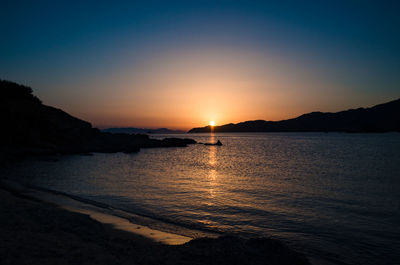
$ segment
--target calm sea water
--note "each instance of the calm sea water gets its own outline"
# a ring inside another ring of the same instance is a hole
[[[283,240],[289,245],[305,253],[309,256],[339,264],[400,264],[400,134],[287,133],[200,134],[178,135],[176,137],[189,137],[201,142],[216,142],[217,138],[225,145],[217,146],[193,145],[187,148],[143,149],[138,154],[95,154],[91,156],[67,156],[55,161],[28,161],[18,167],[15,174],[24,176],[20,179],[35,185],[65,192],[103,202],[116,207],[201,230],[238,234],[245,236],[269,236]],[[154,135],[156,139],[163,135]]]

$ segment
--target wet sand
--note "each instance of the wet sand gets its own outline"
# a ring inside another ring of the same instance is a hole
[[[170,233],[158,230],[152,229],[146,226],[131,223],[131,222],[124,218],[103,213],[95,211],[73,208],[69,207],[65,207],[65,209],[75,212],[82,213],[87,215],[93,219],[100,222],[104,224],[111,225],[115,229],[124,231],[142,236],[152,240],[156,242],[163,243],[169,245],[180,245],[188,242],[194,238],[192,238],[177,234]]]
[[[73,212],[84,214],[97,221],[103,224],[108,225],[115,229],[143,236],[153,241],[169,245],[178,245],[186,243],[193,239],[192,237],[166,232],[148,227],[144,225],[134,223],[129,220],[127,216],[123,217],[125,213],[116,209],[106,209],[98,206],[73,199],[60,193],[48,192],[41,190],[24,187],[16,183],[10,182],[5,183],[3,180],[3,187],[6,186],[9,190],[13,190],[17,194],[25,196],[25,198],[29,198],[51,204],[63,209]]]
[[[0,264],[157,264],[300,264],[309,264],[304,255],[294,252],[278,241],[269,239],[254,239],[246,240],[235,237],[203,238],[193,240],[189,237],[157,230],[141,225],[134,224],[124,218],[107,214],[94,206],[88,205],[78,201],[65,203],[68,198],[44,192],[22,190],[17,186],[12,187],[1,185],[0,190],[0,231],[2,242],[0,249]]]

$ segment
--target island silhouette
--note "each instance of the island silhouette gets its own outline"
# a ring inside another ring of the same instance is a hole
[[[185,133],[185,131],[177,130],[173,130],[166,128],[159,128],[155,129],[147,128],[124,127],[109,127],[111,128],[106,128],[101,130],[102,132],[119,133],[138,134],[178,134]]]
[[[340,132],[365,133],[400,132],[400,98],[386,103],[377,105],[369,108],[365,108],[351,109],[334,113],[326,112],[311,112],[292,119],[277,121],[273,121],[257,120],[241,122],[236,124],[231,123],[219,126],[209,126],[193,128],[187,132],[192,133],[221,132]]]

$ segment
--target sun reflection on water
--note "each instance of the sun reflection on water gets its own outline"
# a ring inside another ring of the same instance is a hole
[[[210,148],[209,155],[209,160],[208,162],[211,167],[215,167],[217,162],[216,159],[216,148],[217,147],[213,146],[208,147]]]
[[[209,146],[209,158],[208,163],[210,167],[210,169],[208,173],[209,189],[209,198],[214,198],[216,194],[215,190],[216,186],[217,172],[216,167],[217,163],[216,152],[216,146]],[[210,142],[213,143],[215,142],[215,137],[214,133],[211,133],[210,138]],[[213,204],[212,202],[209,203]]]
[[[208,180],[209,178],[209,198],[215,198],[216,194],[216,188],[217,182],[216,184],[217,173],[215,169],[211,169],[209,173]],[[212,200],[210,203],[211,204],[213,204]]]

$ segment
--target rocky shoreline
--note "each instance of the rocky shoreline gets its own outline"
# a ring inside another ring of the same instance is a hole
[[[190,144],[194,144],[197,142],[191,139],[167,138],[162,140],[152,139],[147,134],[131,134],[102,132],[98,129],[93,127],[89,122],[76,118],[61,110],[53,107],[42,104],[41,100],[34,96],[31,88],[8,81],[0,80],[0,91],[2,95],[0,99],[0,117],[5,127],[0,132],[0,155],[3,161],[22,158],[27,156],[38,155],[65,154],[87,154],[93,152],[99,152],[108,153],[121,152],[130,153],[137,152],[142,148],[169,147],[184,147]]]

